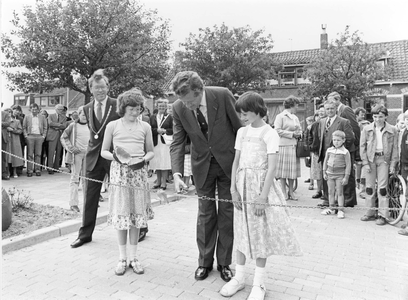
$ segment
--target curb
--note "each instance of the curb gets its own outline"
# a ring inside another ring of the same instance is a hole
[[[21,249],[27,247],[55,238],[78,231],[82,224],[82,219],[74,219],[76,220],[71,220],[58,224],[48,227],[39,229],[27,234],[16,236],[3,240],[2,241],[2,253],[3,255],[9,252]],[[167,195],[165,201],[158,199],[152,199],[152,206],[155,207],[168,203],[180,200],[182,198],[175,194],[173,195]],[[101,213],[97,216],[96,225],[99,225],[107,222],[108,211],[106,211]]]

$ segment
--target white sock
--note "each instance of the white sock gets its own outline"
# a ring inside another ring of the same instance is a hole
[[[137,244],[135,245],[130,244],[129,246],[130,256],[130,260],[136,259],[137,255],[136,257],[137,249]]]
[[[257,267],[256,266],[255,271],[253,285],[258,285],[256,286],[264,285],[264,282],[265,268]]]
[[[126,244],[124,245],[118,245],[119,249],[119,259],[121,260],[125,260],[127,259],[126,248]]]
[[[245,280],[245,265],[242,265],[236,264],[235,270],[236,270],[235,276],[234,277],[238,282],[243,283]]]

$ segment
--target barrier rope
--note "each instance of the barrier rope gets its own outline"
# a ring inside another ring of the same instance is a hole
[[[79,178],[85,180],[103,184],[110,186],[110,185],[115,186],[137,190],[145,190],[154,194],[155,190],[151,189],[138,188],[138,187],[112,183],[99,180],[80,175],[78,175]],[[46,166],[15,155],[11,153],[4,150],[0,150],[5,154],[21,159],[27,163],[31,163],[35,165],[39,166],[47,170],[50,170],[58,173],[65,174],[71,176],[72,174],[68,172]],[[322,209],[320,206],[302,205],[274,204],[266,203],[262,205],[273,207],[307,209]],[[246,201],[236,201],[229,199],[212,198],[204,196],[202,196],[197,199],[211,201],[226,202],[234,204],[234,202],[249,205],[256,205],[260,203]],[[342,209],[349,210],[380,210],[380,208],[362,207],[345,207]],[[397,208],[388,208],[388,210],[393,211],[399,211],[403,210],[406,211],[408,210],[408,206]],[[189,195],[177,194],[178,198],[192,198]],[[326,206],[323,208],[334,209],[332,210],[339,209],[339,207],[333,206]],[[158,195],[161,192],[157,192]]]

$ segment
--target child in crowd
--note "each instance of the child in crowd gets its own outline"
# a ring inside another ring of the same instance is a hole
[[[78,199],[79,177],[80,174],[84,174],[83,169],[85,157],[90,136],[86,116],[83,110],[83,106],[78,108],[78,119],[70,124],[65,130],[61,136],[61,143],[67,152],[66,159],[66,163],[71,165],[70,195],[69,205],[71,210],[78,212],[80,212],[78,205],[79,203]]]
[[[362,218],[361,216],[361,221],[367,221],[376,220],[376,225],[385,225],[389,216],[389,200],[387,196],[386,188],[388,184],[388,174],[394,173],[398,158],[398,132],[395,127],[386,122],[388,111],[383,105],[378,105],[373,108],[371,112],[373,116],[374,122],[366,126],[361,134],[360,145],[360,153],[363,165],[366,170],[366,191],[365,206],[370,208]],[[376,218],[376,201],[378,195],[378,218]]]
[[[305,137],[306,141],[309,141],[309,138],[311,134],[311,128],[315,121],[315,116],[310,116],[306,118],[307,127],[305,133]],[[305,183],[309,183],[309,190],[313,190],[314,188],[314,181],[312,178],[312,171],[309,164],[310,171],[310,175],[309,179],[306,180]],[[311,156],[309,157],[305,157],[305,161],[309,160],[310,164],[311,162]]]
[[[279,184],[275,184],[275,178],[279,147],[279,137],[276,131],[262,119],[266,114],[267,110],[263,99],[259,94],[252,92],[246,92],[236,102],[235,109],[239,113],[246,126],[238,130],[235,146],[236,151],[231,173],[231,192],[234,205],[234,247],[236,251],[236,274],[230,281],[221,288],[220,292],[222,296],[228,297],[245,288],[245,266],[246,258],[256,259],[256,266],[252,290],[248,299],[264,299],[266,291],[264,278],[267,258],[272,255],[300,255],[300,248],[291,225],[291,221],[285,208],[272,205],[282,205],[286,204],[284,195]]]
[[[359,196],[364,199],[365,199],[365,170],[366,169],[362,168],[362,162],[360,157],[359,159],[355,161],[356,179],[356,185],[359,190],[360,188],[360,191]],[[357,107],[354,112],[355,112],[356,118],[358,122],[358,124],[360,128],[360,132],[362,132],[363,128],[370,123],[366,118],[366,110],[362,107]]]
[[[332,140],[333,146],[327,150],[323,164],[323,175],[328,185],[329,201],[330,207],[335,206],[335,199],[337,195],[339,209],[337,215],[339,219],[343,219],[345,217],[344,212],[344,203],[343,186],[347,185],[351,169],[351,160],[349,151],[344,147],[345,137],[345,133],[337,129],[332,135]],[[324,215],[331,215],[336,213],[332,208],[327,208],[320,213]]]
[[[122,118],[109,122],[106,128],[101,151],[101,156],[108,160],[112,160],[110,171],[109,204],[108,224],[112,225],[117,230],[119,253],[119,261],[115,269],[115,275],[122,275],[126,272],[127,264],[127,237],[129,234],[129,243],[130,256],[129,267],[137,274],[143,274],[144,270],[136,255],[140,228],[147,228],[147,221],[153,217],[151,206],[146,162],[151,160],[154,156],[151,126],[138,118],[144,109],[144,98],[140,90],[131,90],[119,95],[117,102],[117,113]]]

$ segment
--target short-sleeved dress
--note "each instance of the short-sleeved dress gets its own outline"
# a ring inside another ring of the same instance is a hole
[[[240,159],[238,168],[236,172],[236,186],[242,202],[242,210],[234,209],[234,247],[241,252],[252,259],[261,258],[266,258],[272,255],[283,255],[294,256],[301,255],[300,247],[295,235],[287,210],[283,207],[273,206],[267,206],[264,216],[255,216],[255,206],[250,204],[246,206],[245,202],[252,202],[261,192],[268,169],[268,154],[273,153],[277,153],[279,148],[279,137],[276,131],[268,125],[257,128],[248,125],[238,131],[235,148],[241,151]],[[286,205],[284,196],[279,184],[273,181],[268,197],[268,204]]]
[[[130,169],[127,165],[123,165],[113,160],[110,169],[109,204],[108,224],[119,230],[127,230],[131,227],[141,228],[142,227],[147,227],[147,221],[153,218],[153,212],[151,208],[151,203],[147,172],[147,166],[137,170]],[[125,136],[127,143],[138,149],[144,153],[145,138],[148,133],[150,134],[150,126],[147,122],[139,121],[136,131],[130,132],[123,126],[121,119],[108,123],[105,134],[112,134],[112,140],[114,148],[116,139],[123,140]]]

